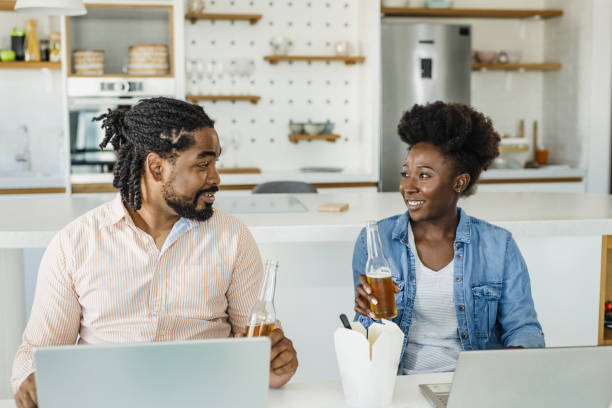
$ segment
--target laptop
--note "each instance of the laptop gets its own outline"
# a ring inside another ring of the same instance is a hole
[[[158,408],[181,407],[226,407],[230,408],[263,407],[267,405],[269,378],[270,342],[267,337],[252,338],[234,338],[181,342],[122,345],[88,345],[39,348],[35,350],[36,376],[39,406],[43,408],[132,408],[137,407]]]
[[[607,408],[612,406],[612,346],[605,347],[584,347],[467,351],[460,354],[452,384],[423,384],[419,386],[422,392],[436,408],[480,407],[513,408],[572,407]]]

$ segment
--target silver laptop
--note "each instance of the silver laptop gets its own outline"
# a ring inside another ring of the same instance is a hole
[[[226,407],[230,408],[263,407],[267,405],[269,377],[270,343],[267,337],[242,339],[221,339],[184,342],[125,345],[69,346],[35,349],[36,376],[39,406],[43,408],[132,408],[137,407],[158,408],[181,407]]]
[[[612,346],[606,347],[584,347],[474,351],[462,352],[459,357],[452,384],[424,384],[419,387],[423,393],[436,408],[481,407],[512,408],[572,407],[609,408],[612,401]]]

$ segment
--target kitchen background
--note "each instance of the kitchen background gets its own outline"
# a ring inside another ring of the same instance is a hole
[[[211,86],[214,93],[246,93],[261,97],[256,104],[245,101],[200,101],[215,121],[226,153],[220,162],[223,167],[258,168],[261,174],[224,174],[224,184],[246,186],[273,179],[292,179],[321,183],[335,183],[333,187],[373,187],[379,178],[380,104],[380,1],[364,0],[206,0],[205,12],[252,13],[262,14],[260,21],[199,20],[193,23],[183,17],[188,3],[169,1],[104,1],[110,4],[149,4],[173,6],[171,30],[174,80],[172,95],[181,98]],[[520,71],[474,70],[471,75],[471,103],[491,117],[498,131],[513,137],[519,133],[519,121],[524,119],[526,143],[531,144],[533,121],[538,121],[540,147],[549,150],[548,162],[571,167],[549,169],[543,179],[563,175],[579,183],[555,183],[553,189],[571,191],[609,192],[609,169],[610,49],[596,47],[611,30],[601,21],[600,10],[610,7],[604,1],[538,0],[457,0],[452,4],[458,8],[522,8],[563,9],[563,16],[547,19],[405,18],[409,21],[471,25],[473,50],[521,51],[521,62],[560,63],[561,69],[548,71]],[[76,169],[71,178],[69,172],[69,106],[74,105],[66,90],[71,80],[66,62],[61,69],[0,69],[0,83],[4,97],[1,101],[0,139],[5,147],[0,154],[0,189],[36,188],[81,186],[80,191],[98,191],[82,187],[99,185],[101,192],[112,179],[110,174],[98,174],[104,166]],[[289,55],[334,55],[337,42],[348,41],[353,56],[364,56],[364,61],[349,66],[341,62],[302,61],[270,63],[263,58],[272,54],[271,39],[279,37],[292,41]],[[333,134],[341,136],[333,143],[321,140],[290,142],[288,122],[334,122]],[[26,26],[27,15],[6,11],[0,13],[0,46],[7,48],[12,26]],[[64,50],[68,47],[64,25],[59,18],[36,17],[38,38],[48,38],[50,32],[62,31]],[[229,65],[231,60],[252,65],[250,70],[233,72],[234,86],[225,68],[220,88],[218,73],[206,65]],[[523,164],[533,156],[532,145],[528,152],[505,154]],[[524,183],[520,188],[550,190],[550,183]],[[91,13],[78,19],[114,18],[111,12],[101,14]],[[497,171],[506,178],[521,179],[526,174],[523,169],[506,177],[507,171]],[[512,189],[512,184],[482,185],[481,189]],[[324,173],[304,173],[304,167],[329,168]],[[127,36],[122,47],[143,42]],[[106,49],[113,49],[117,40],[108,35]],[[494,170],[482,178],[496,178]],[[138,26],[138,14],[129,15]],[[105,42],[99,35],[97,47]],[[143,10],[142,20],[149,18]]]
[[[75,166],[75,174],[70,173],[71,143],[79,139],[74,130],[79,111],[134,102],[114,96],[85,97],[68,94],[90,79],[73,75],[72,48],[77,47],[103,47],[110,62],[111,55],[126,54],[128,45],[145,43],[150,32],[168,31],[172,74],[153,79],[167,87],[162,93],[184,99],[188,94],[245,93],[260,97],[256,104],[245,101],[199,101],[214,119],[224,147],[223,168],[260,168],[261,173],[222,174],[222,184],[248,192],[253,184],[276,179],[296,179],[340,189],[375,189],[379,178],[381,127],[381,2],[377,0],[205,0],[205,12],[254,13],[263,15],[255,25],[247,21],[199,20],[194,23],[186,19],[187,1],[98,1],[93,4],[171,6],[172,12],[163,23],[156,12],[116,10],[90,7],[89,14],[71,22],[68,31],[63,19],[24,15],[3,9],[0,2],[0,36],[0,49],[8,48],[12,26],[26,26],[29,18],[36,17],[38,38],[49,38],[51,33],[61,32],[62,50],[67,51],[61,67],[26,69],[0,65],[0,193],[51,192],[75,191],[86,192],[108,191],[111,175],[98,172],[103,166]],[[548,19],[430,18],[403,17],[409,22],[470,25],[473,50],[520,51],[522,63],[560,63],[562,68],[546,71],[473,70],[471,74],[471,103],[491,117],[498,131],[516,137],[521,119],[525,124],[525,141],[530,151],[504,154],[522,163],[534,157],[531,142],[533,121],[538,121],[541,146],[549,151],[548,161],[568,168],[489,170],[484,176],[479,190],[574,191],[609,193],[609,177],[612,52],[610,48],[612,4],[609,0],[454,0],[454,8],[501,8],[562,9],[563,16]],[[353,55],[365,58],[350,66],[338,61],[281,61],[274,65],[263,58],[274,53],[269,41],[281,37],[292,42],[289,55],[334,55],[337,42],[349,41]],[[289,122],[334,122],[333,134],[341,136],[333,143],[323,140],[290,142]],[[26,305],[31,303],[41,249],[25,250]],[[237,84],[231,86],[228,71],[222,71],[223,86],[218,85],[220,71],[207,68],[235,59],[245,70],[232,73]],[[124,63],[121,59],[106,68],[118,75]],[[309,167],[343,170],[312,173],[299,170]],[[302,371],[299,379],[311,378],[312,372]],[[68,32],[78,33],[68,44]],[[119,75],[107,81],[127,80]],[[416,7],[423,2],[411,0]]]

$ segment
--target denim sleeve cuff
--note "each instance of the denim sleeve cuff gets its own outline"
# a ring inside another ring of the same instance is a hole
[[[540,329],[536,328],[531,328],[528,330],[523,330],[514,334],[510,337],[506,339],[505,343],[505,347],[514,346],[522,346],[526,348],[545,348],[545,342],[544,333]]]

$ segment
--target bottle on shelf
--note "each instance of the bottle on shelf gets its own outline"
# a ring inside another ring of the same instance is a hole
[[[276,314],[274,306],[274,301],[276,277],[278,266],[278,261],[270,260],[266,260],[265,267],[264,276],[257,300],[252,308],[247,326],[245,330],[245,337],[251,337],[268,336],[274,329],[276,325]]]

